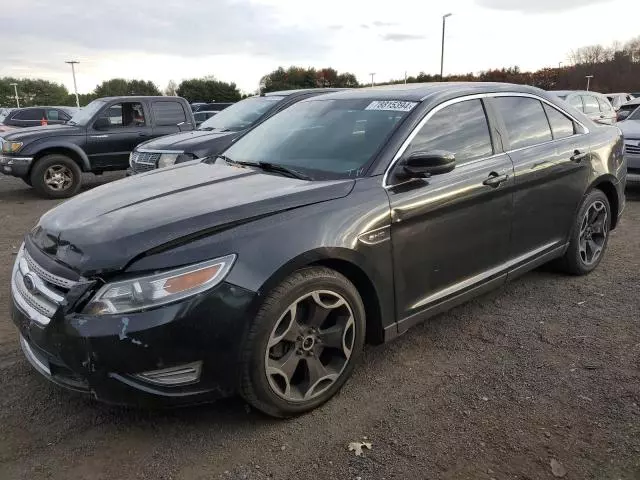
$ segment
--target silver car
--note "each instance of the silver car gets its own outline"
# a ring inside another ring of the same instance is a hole
[[[589,91],[567,91],[550,91],[549,93],[553,94],[564,100],[595,122],[602,124],[614,124],[617,118],[615,111],[607,97],[597,92]]]
[[[640,105],[624,120],[617,124],[623,133],[625,144],[625,155],[627,162],[627,183],[640,184]]]

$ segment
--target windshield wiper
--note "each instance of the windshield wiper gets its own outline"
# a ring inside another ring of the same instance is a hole
[[[265,171],[280,173],[290,177],[305,180],[312,180],[311,177],[303,173],[285,166],[268,162],[249,162],[233,160],[224,155],[216,155],[215,158],[220,158],[230,164],[259,168]]]

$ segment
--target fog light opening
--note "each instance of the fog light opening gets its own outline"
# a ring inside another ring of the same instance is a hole
[[[165,386],[182,386],[197,383],[200,379],[203,362],[199,361],[163,369],[148,371],[133,375],[136,378],[150,384]]]

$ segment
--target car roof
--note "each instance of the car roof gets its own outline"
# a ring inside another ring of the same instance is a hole
[[[323,95],[323,99],[344,99],[348,98],[361,99],[369,98],[411,101],[422,101],[431,96],[444,93],[452,93],[460,96],[483,93],[504,92],[531,93],[539,95],[544,91],[537,88],[525,85],[490,82],[432,82],[428,83],[416,83],[389,85],[354,89],[344,89],[336,92]]]
[[[115,96],[103,97],[96,99],[101,101],[124,100],[128,101],[153,100],[178,100],[180,101],[185,100],[181,97],[175,96],[148,96],[141,95],[137,96]]]
[[[579,90],[556,90],[552,91],[549,91],[549,93],[560,96],[561,95],[566,96],[570,94],[582,94],[600,96],[604,96],[604,95],[598,92],[593,91]]]
[[[624,96],[629,95],[628,93],[618,92],[614,93],[608,93],[604,95],[611,96]]]
[[[341,91],[350,89],[332,88],[308,88],[304,89],[298,89],[279,91],[268,92],[258,96],[288,96],[307,93],[312,92],[317,93],[321,93],[328,92],[326,93]]]

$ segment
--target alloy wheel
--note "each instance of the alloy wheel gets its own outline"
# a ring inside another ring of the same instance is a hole
[[[54,164],[45,170],[44,179],[46,185],[53,190],[58,191],[62,191],[68,189],[73,183],[73,172],[67,166],[59,164]]]
[[[608,213],[605,205],[602,201],[598,200],[590,205],[586,210],[581,222],[579,237],[579,252],[581,260],[585,265],[589,266],[595,263],[599,258],[605,245],[608,233],[607,226]]]
[[[352,310],[347,301],[338,293],[328,290],[316,290],[299,298],[289,306],[277,321],[270,335],[265,354],[265,372],[272,390],[280,397],[290,402],[305,402],[319,396],[333,385],[340,376],[347,365],[354,347],[356,326]]]

